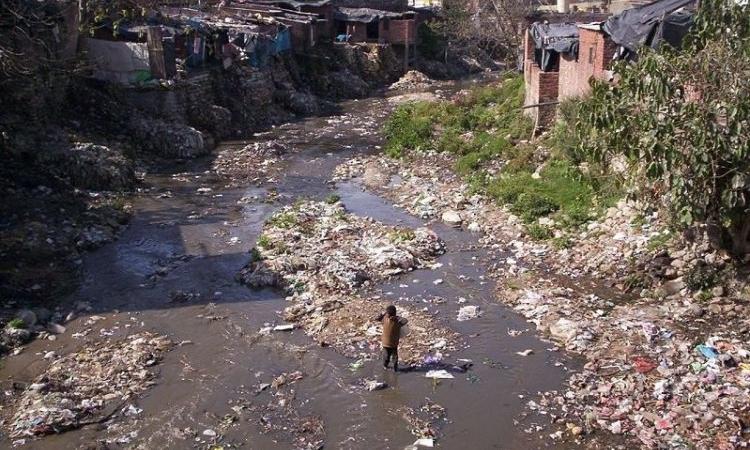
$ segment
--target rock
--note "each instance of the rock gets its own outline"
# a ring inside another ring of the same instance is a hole
[[[443,222],[451,226],[455,227],[459,227],[462,223],[462,219],[459,213],[453,210],[448,210],[443,213],[441,217]]]
[[[31,339],[32,335],[31,331],[27,329],[13,328],[5,328],[3,331],[3,341],[5,341],[12,347],[16,347],[28,343]]]
[[[47,325],[47,329],[50,333],[57,334],[61,334],[65,333],[66,329],[64,326],[54,323],[50,323]]]
[[[29,328],[37,324],[38,320],[37,315],[31,310],[25,309],[20,311],[16,314],[16,318],[22,320],[26,328]]]
[[[45,323],[49,321],[52,316],[52,312],[48,309],[39,307],[41,308],[34,308],[32,311],[36,314],[37,320],[38,322]]]
[[[471,232],[481,232],[481,227],[477,222],[473,222],[468,225],[467,230]]]
[[[701,317],[705,312],[705,311],[703,307],[695,303],[690,305],[689,310],[690,314],[695,317]]]
[[[390,177],[386,171],[381,167],[377,165],[373,164],[368,164],[365,169],[363,176],[363,183],[368,187],[372,189],[382,188],[388,184],[390,180]]]
[[[678,294],[685,286],[683,279],[680,277],[673,280],[667,282],[662,285],[664,291],[668,296]]]
[[[711,293],[713,297],[721,297],[723,296],[725,292],[723,286],[714,286],[716,287],[712,288]]]

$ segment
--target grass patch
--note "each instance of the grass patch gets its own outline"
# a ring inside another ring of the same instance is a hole
[[[289,229],[297,225],[297,218],[295,214],[291,212],[286,212],[284,213],[276,214],[269,219],[267,223],[272,226],[279,228],[285,229]]]
[[[559,222],[567,226],[575,226],[585,222],[590,217],[590,211],[594,204],[594,191],[590,184],[583,178],[578,170],[564,161],[553,161],[541,171],[539,178],[535,178],[531,172],[523,171],[512,173],[507,173],[490,182],[486,192],[500,203],[511,205],[511,211],[528,224],[540,218],[555,213]]]
[[[272,244],[270,239],[268,236],[264,235],[260,235],[257,241],[257,247],[267,249],[271,248]]]
[[[663,231],[650,237],[647,245],[647,249],[651,252],[656,252],[666,248],[673,236],[670,231]]]
[[[548,227],[535,223],[531,223],[526,225],[525,229],[527,234],[535,241],[543,241],[549,239],[553,237],[553,231]]]
[[[341,198],[340,196],[334,193],[328,195],[325,199],[325,203],[332,205],[339,202]]]
[[[23,329],[27,328],[25,323],[22,319],[18,318],[14,318],[7,323],[8,327],[14,329]]]
[[[394,231],[389,234],[389,240],[394,243],[404,242],[408,241],[412,241],[416,236],[413,230],[409,229],[399,229]]]

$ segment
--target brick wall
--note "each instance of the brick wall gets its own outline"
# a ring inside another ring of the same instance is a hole
[[[616,44],[606,37],[603,32],[581,28],[579,28],[579,51],[577,59],[571,55],[562,55],[560,63],[560,85],[559,92],[561,100],[567,98],[585,96],[591,91],[589,82],[592,77],[603,80],[607,78],[605,72],[608,68],[616,49]]]
[[[534,52],[533,42],[530,38],[527,33],[525,38],[524,63],[525,95],[524,106],[533,105],[541,103],[552,102],[558,100],[559,84],[559,72],[543,72],[536,63],[533,58]],[[554,120],[556,109],[555,105],[549,105],[524,109],[524,113],[528,116],[540,127],[544,128],[552,124]]]
[[[392,20],[381,20],[379,33],[380,35],[380,41],[386,43],[400,44],[402,45],[406,43],[407,31],[408,28],[408,40],[410,44],[414,44],[417,31],[416,28],[416,21],[412,19],[396,19]]]

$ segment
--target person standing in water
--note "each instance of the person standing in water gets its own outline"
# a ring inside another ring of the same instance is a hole
[[[383,350],[383,364],[385,369],[388,369],[390,361],[393,360],[393,367],[394,371],[398,371],[398,347],[402,327],[408,323],[407,319],[397,316],[395,305],[389,305],[386,309],[385,313],[378,315],[374,320],[378,321],[382,323],[382,333],[381,342]]]

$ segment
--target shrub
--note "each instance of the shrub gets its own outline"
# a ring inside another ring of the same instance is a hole
[[[671,213],[675,223],[687,227],[698,221],[705,221],[726,246],[739,256],[750,253],[750,130],[750,87],[747,82],[750,68],[750,3],[725,0],[703,0],[686,44],[680,51],[666,47],[659,50],[643,49],[636,63],[617,65],[618,84],[595,83],[591,97],[586,100],[577,128],[582,140],[578,149],[604,164],[623,154],[637,170],[642,195],[658,206],[664,194],[668,194]]]
[[[684,277],[686,287],[693,292],[709,289],[717,285],[719,278],[718,271],[713,267],[704,263],[699,263],[687,272]]]

